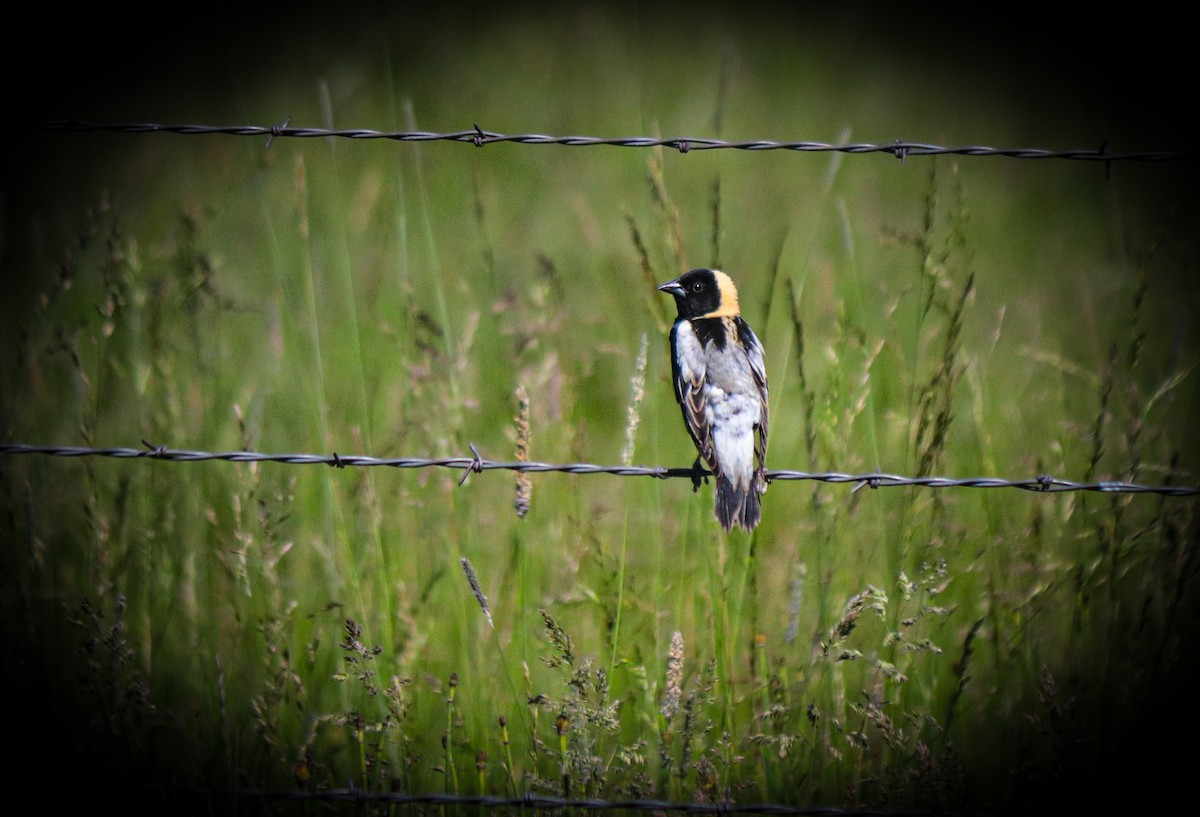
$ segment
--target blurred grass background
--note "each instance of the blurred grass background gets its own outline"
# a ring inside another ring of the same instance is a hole
[[[440,472],[6,457],[2,463],[6,668],[30,775],[99,785],[154,784],[372,789],[932,808],[997,808],[1083,796],[1083,784],[1137,767],[1141,741],[1186,738],[1195,722],[1183,697],[1196,659],[1194,500],[775,484],[754,538],[717,533],[708,488],[695,495],[686,481],[534,474],[529,514],[517,518],[512,474]],[[740,284],[744,314],[767,346],[773,468],[1189,483],[1196,481],[1195,163],[1114,163],[867,156],[367,141],[64,133],[6,128],[3,173],[3,425],[8,442],[415,456],[513,457],[520,441],[534,460],[686,466],[695,458],[671,394],[665,336],[673,308],[652,286],[691,266],[720,265]],[[925,20],[632,7],[515,12],[496,21],[386,10],[330,24],[218,14],[152,40],[104,16],[55,27],[68,80],[30,82],[31,66],[8,59],[16,117],[407,129],[885,142],[895,139],[1049,149],[1183,150],[1171,33],[1131,27],[1121,48],[1013,20],[976,33]],[[461,567],[467,559],[488,601],[491,627]],[[1162,796],[1155,781],[1128,784],[1148,800]],[[1162,758],[1164,777],[1188,758]]]

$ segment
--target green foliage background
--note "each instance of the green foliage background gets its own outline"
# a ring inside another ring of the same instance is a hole
[[[386,790],[967,809],[1076,798],[1101,774],[1120,787],[1150,741],[1185,741],[1195,722],[1185,697],[1196,651],[1196,524],[1194,499],[775,483],[754,537],[718,534],[707,487],[605,476],[532,475],[529,514],[517,518],[512,474],[439,471],[8,457],[2,458],[5,661],[22,775],[106,787],[141,784]],[[772,468],[1196,483],[1195,162],[1126,163],[805,153],[538,146],[56,132],[6,127],[3,163],[3,435],[10,442],[413,456],[513,457],[520,441],[534,460],[688,466],[694,457],[671,394],[665,340],[672,305],[652,287],[695,265],[721,266],[740,284],[744,314],[768,347]],[[496,21],[384,11],[328,25],[220,13],[153,42],[105,17],[61,33],[71,81],[32,83],[24,63],[8,66],[17,117],[330,127],[616,136],[647,135],[882,143],[899,138],[949,145],[1183,151],[1164,32],[1137,61],[1053,29],[998,23],[984,36],[914,20],[633,7],[516,12]],[[488,601],[488,619],[462,570],[466,559]],[[1148,798],[1162,793],[1142,777],[1127,784]],[[1187,757],[1168,756],[1155,774],[1169,776]]]

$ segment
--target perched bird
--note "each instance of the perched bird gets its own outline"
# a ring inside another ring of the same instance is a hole
[[[679,314],[669,332],[675,393],[689,433],[700,453],[695,465],[694,483],[698,490],[702,459],[716,479],[714,514],[727,532],[735,525],[751,531],[760,521],[760,496],[766,490],[765,463],[768,428],[768,386],[762,346],[748,324],[740,317],[737,288],[725,272],[701,268],[692,270],[658,288],[674,297]]]

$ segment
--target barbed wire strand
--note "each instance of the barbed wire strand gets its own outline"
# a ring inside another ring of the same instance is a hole
[[[418,457],[382,458],[362,455],[320,454],[274,454],[245,451],[215,452],[171,449],[144,442],[145,448],[112,447],[106,448],[17,444],[0,444],[0,455],[44,455],[58,457],[104,457],[122,459],[151,459],[175,462],[223,461],[242,462],[270,462],[293,465],[325,465],[335,467],[449,468],[464,471],[462,483],[472,473],[500,470],[528,473],[558,472],[574,474],[610,474],[618,476],[691,479],[712,474],[702,469],[652,466],[609,466],[586,463],[504,462],[483,459],[473,444],[471,457],[426,458]],[[1076,482],[1045,475],[1022,479],[1007,479],[991,477],[955,478],[937,476],[913,477],[878,472],[854,474],[835,472],[809,472],[794,470],[767,470],[767,481],[814,481],[874,488],[908,486],[931,488],[1011,488],[1043,493],[1079,491],[1106,493],[1149,494],[1177,497],[1200,496],[1200,488],[1180,485],[1150,485],[1116,481]]]
[[[412,131],[385,131],[370,129],[334,129],[290,126],[290,117],[279,125],[263,126],[259,125],[225,126],[194,124],[132,123],[99,123],[70,119],[6,123],[6,127],[71,132],[171,133],[189,135],[226,135],[268,138],[268,146],[277,138],[317,138],[380,139],[404,142],[446,141],[469,144],[479,147],[500,143],[577,146],[668,147],[685,154],[694,151],[725,149],[749,151],[840,152],[851,154],[886,153],[904,162],[908,157],[933,155],[994,156],[1022,159],[1060,159],[1104,162],[1108,166],[1113,162],[1153,162],[1200,160],[1200,153],[1159,151],[1111,153],[1106,139],[1098,149],[1053,150],[1034,148],[999,148],[981,145],[947,146],[898,139],[889,143],[849,143],[837,144],[814,141],[783,141],[761,140],[735,141],[698,137],[603,137],[579,135],[507,134],[480,129],[476,124],[472,129],[446,132]]]
[[[834,807],[802,807],[779,804],[738,804],[726,802],[711,803],[637,799],[618,801],[595,799],[574,799],[531,793],[516,797],[489,795],[461,795],[444,793],[413,794],[367,791],[357,788],[310,791],[299,790],[287,791],[247,788],[234,789],[176,788],[146,786],[133,789],[159,794],[227,798],[232,794],[242,799],[341,802],[370,802],[397,805],[453,805],[544,810],[576,809],[582,811],[665,811],[698,814],[762,814],[795,817],[924,817],[937,814],[952,817],[952,813],[923,810],[892,811],[850,810]]]

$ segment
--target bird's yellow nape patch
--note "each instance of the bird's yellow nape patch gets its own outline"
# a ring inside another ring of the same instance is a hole
[[[723,272],[718,270],[713,270],[713,274],[717,282],[721,297],[720,305],[714,310],[702,316],[703,318],[736,317],[740,315],[740,308],[737,289],[731,278]]]

